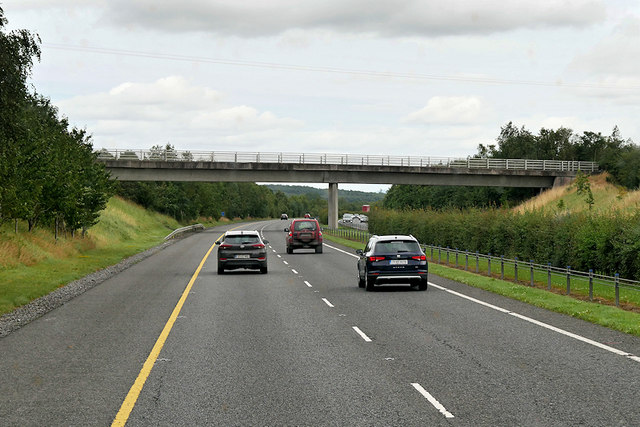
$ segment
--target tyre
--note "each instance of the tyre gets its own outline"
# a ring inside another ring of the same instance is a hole
[[[421,291],[426,291],[428,287],[428,279],[426,278],[422,279],[421,279],[419,284],[418,286],[418,290]]]
[[[293,252],[293,248],[291,247],[287,247],[286,252],[287,250],[287,254],[292,254]]]
[[[323,253],[323,247],[321,246],[316,246],[315,251],[315,253]]]
[[[370,292],[374,291],[374,281],[369,279],[369,275],[365,275],[365,287],[366,291]]]
[[[359,288],[364,288],[365,286],[365,279],[361,278],[358,272],[358,284]]]
[[[262,274],[266,274],[268,273],[268,269],[266,265],[265,267],[261,267],[260,269],[260,273]]]
[[[224,274],[224,269],[223,265],[219,262],[218,264],[217,271],[218,274]]]

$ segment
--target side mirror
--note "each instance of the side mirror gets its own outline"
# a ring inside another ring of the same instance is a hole
[[[357,252],[355,253],[361,256],[363,255],[363,251],[362,249],[358,249],[354,252]]]
[[[263,242],[265,245],[270,243],[269,242],[268,240],[267,240],[263,240]]]
[[[284,232],[289,232],[290,231],[289,228],[284,228]]]

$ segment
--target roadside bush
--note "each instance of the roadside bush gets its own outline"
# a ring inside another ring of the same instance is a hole
[[[398,211],[379,208],[370,213],[369,228],[373,234],[412,234],[422,243],[508,257],[543,264],[549,262],[554,266],[563,268],[569,265],[574,269],[584,271],[592,269],[598,273],[612,275],[617,272],[624,278],[640,280],[640,212],[632,215],[616,214],[596,215],[590,212],[567,214],[560,214],[541,211],[528,211],[522,214],[504,209],[478,209],[437,211],[433,210],[412,210]]]

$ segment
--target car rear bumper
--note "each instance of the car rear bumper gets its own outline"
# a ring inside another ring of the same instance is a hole
[[[218,262],[226,269],[236,269],[240,268],[253,269],[258,269],[262,268],[267,267],[267,260],[251,259],[234,259],[230,258],[225,260],[219,260]]]
[[[368,276],[368,280],[374,284],[387,283],[400,283],[415,282],[421,280],[428,280],[428,270],[415,270],[417,271],[405,272],[395,272],[377,271],[369,272]]]
[[[288,246],[292,248],[312,248],[323,245],[322,244],[322,240],[313,240],[305,242],[305,241],[296,240],[292,240],[292,241],[288,243]]]

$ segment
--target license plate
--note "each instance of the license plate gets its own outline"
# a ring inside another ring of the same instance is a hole
[[[390,265],[407,265],[408,263],[408,261],[406,260],[390,260]]]
[[[248,254],[239,254],[234,256],[236,257],[234,258],[239,259],[246,259],[250,258],[250,255]]]

